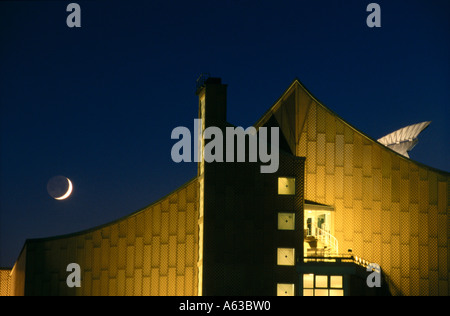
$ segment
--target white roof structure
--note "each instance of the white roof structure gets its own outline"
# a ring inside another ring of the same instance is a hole
[[[408,152],[411,151],[418,142],[418,135],[431,124],[430,120],[422,123],[415,124],[402,128],[379,139],[378,138],[378,142],[406,157],[409,158]]]

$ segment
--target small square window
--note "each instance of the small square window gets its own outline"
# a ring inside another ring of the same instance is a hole
[[[315,287],[318,288],[327,288],[328,286],[328,276],[324,275],[316,275],[315,278]]]
[[[295,264],[295,249],[293,248],[278,248],[277,259],[277,263],[278,265],[287,266],[294,266]]]
[[[281,195],[295,195],[295,178],[285,177],[281,177],[279,178],[278,179],[278,194]]]
[[[294,284],[279,284],[281,283],[277,284],[277,296],[294,296]]]
[[[315,289],[314,292],[314,296],[328,296],[328,289]]]
[[[344,287],[343,286],[342,276],[330,276],[330,288],[340,289]]]
[[[295,230],[295,213],[278,213],[278,229],[281,230]]]
[[[329,295],[332,296],[344,296],[344,292],[343,290],[331,289],[330,288]]]
[[[304,289],[303,292],[303,296],[314,296],[314,290],[312,289]]]
[[[306,289],[310,289],[314,288],[314,274],[304,274],[303,277],[303,288]]]

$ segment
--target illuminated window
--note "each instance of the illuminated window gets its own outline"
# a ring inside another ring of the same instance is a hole
[[[287,266],[294,266],[295,264],[295,249],[293,248],[278,248],[277,255],[277,263],[278,265]]]
[[[310,289],[314,288],[314,275],[312,274],[304,274],[303,277],[303,287],[306,288],[310,288]]]
[[[281,195],[295,195],[295,178],[285,177],[281,177],[279,178],[278,179],[278,194]]]
[[[281,283],[277,284],[277,296],[294,296],[294,284],[279,284]]]
[[[295,213],[278,213],[278,229],[281,230],[294,230],[295,228]]]
[[[328,276],[324,275],[316,275],[315,278],[315,287],[318,288],[328,288]]]
[[[344,296],[343,283],[343,277],[338,275],[333,275],[331,276],[325,275],[303,274],[303,296]]]
[[[336,288],[338,289],[343,288],[343,283],[342,276],[330,276],[330,288]]]

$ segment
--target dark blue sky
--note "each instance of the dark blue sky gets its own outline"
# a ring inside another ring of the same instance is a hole
[[[354,126],[375,139],[410,124],[431,120],[432,124],[420,137],[420,142],[411,154],[412,159],[441,170],[450,171],[449,153],[450,57],[450,2],[446,0],[402,0],[376,1],[381,7],[381,28],[369,28],[366,24],[368,0],[329,1],[267,1],[257,0],[148,1],[76,1],[81,7],[81,28],[69,28],[66,24],[68,1],[28,1],[0,2],[0,266],[13,266],[26,239],[70,233],[112,221],[144,207],[175,189],[196,175],[196,164],[174,164],[169,153],[175,141],[170,138],[172,129],[180,125],[192,129],[198,108],[195,86],[196,79],[203,71],[220,78],[228,85],[228,120],[235,125],[250,126],[273,104],[295,78],[299,79],[319,100]],[[74,184],[74,192],[67,201],[55,201],[46,192],[47,180],[56,175],[68,176]]]

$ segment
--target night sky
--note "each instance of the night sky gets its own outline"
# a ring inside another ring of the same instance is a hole
[[[0,1],[0,266],[12,267],[26,239],[68,234],[110,222],[137,211],[173,191],[196,175],[196,163],[173,163],[170,153],[176,141],[171,139],[171,130],[184,125],[191,130],[199,108],[194,84],[201,73],[208,73],[228,84],[228,121],[239,126],[247,127],[255,123],[288,87],[296,77],[324,104],[356,128],[376,139],[407,125],[427,121],[433,122],[419,137],[419,143],[410,155],[412,159],[438,169],[450,171],[449,151],[450,59],[450,0],[415,0],[375,1],[381,6],[381,28],[369,28],[366,24],[368,0],[322,1],[198,0],[96,1],[76,1],[81,6],[81,28],[69,28],[66,23],[68,1]],[[67,176],[73,183],[73,193],[67,200],[57,201],[46,192],[47,181],[57,175]]]

